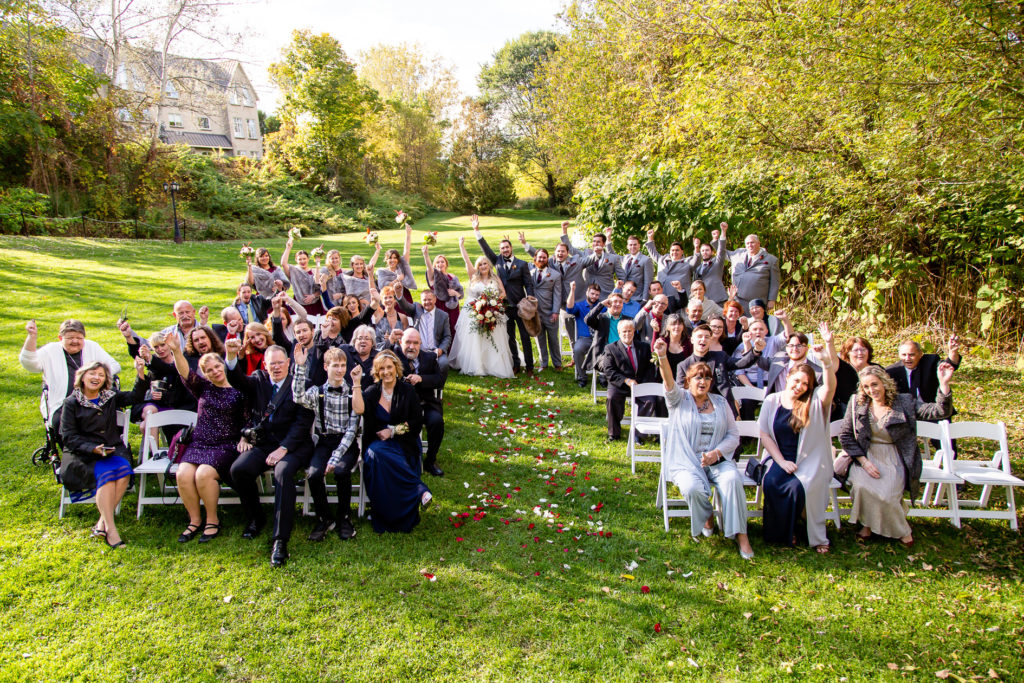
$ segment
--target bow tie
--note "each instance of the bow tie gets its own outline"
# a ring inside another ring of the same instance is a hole
[[[341,386],[335,387],[329,386],[325,389],[329,393],[344,393],[345,387]]]
[[[513,264],[513,262],[511,259],[507,259],[506,258],[505,263],[506,268],[511,268]]]

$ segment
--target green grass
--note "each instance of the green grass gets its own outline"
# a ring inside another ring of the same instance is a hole
[[[309,518],[298,521],[285,570],[269,567],[267,540],[243,541],[238,507],[226,507],[224,537],[204,546],[174,542],[186,522],[182,507],[148,507],[141,521],[134,520],[134,494],[127,496],[119,524],[129,546],[113,553],[87,535],[96,510],[81,504],[57,520],[57,489],[49,472],[31,467],[28,454],[43,441],[37,408],[39,382],[16,363],[26,319],[34,317],[46,342],[66,316],[82,318],[92,337],[126,363],[127,354],[113,323],[125,301],[134,327],[144,334],[169,323],[170,303],[182,297],[215,310],[229,302],[243,271],[236,244],[143,242],[46,238],[0,238],[0,264],[7,276],[7,304],[2,308],[0,398],[5,417],[0,468],[0,680],[667,680],[671,679],[764,680],[798,675],[818,680],[934,680],[936,672],[1017,680],[1024,677],[1020,537],[1003,522],[969,522],[960,531],[943,521],[912,520],[918,544],[912,555],[890,543],[855,544],[849,526],[830,531],[836,551],[824,558],[809,550],[770,550],[759,541],[760,522],[750,524],[757,559],[744,563],[729,540],[689,541],[688,522],[677,520],[665,535],[654,501],[656,466],[642,464],[632,477],[622,446],[606,447],[603,412],[572,384],[570,373],[514,382],[451,376],[445,394],[448,431],[439,461],[447,476],[429,480],[437,502],[412,534],[378,536],[364,523],[352,542],[308,543]],[[1005,419],[1010,426],[1015,467],[1022,472],[1022,382],[1007,358],[965,363],[955,389],[960,419]],[[534,244],[554,244],[560,219],[538,213],[508,212],[482,220],[492,244],[523,229]],[[415,249],[423,229],[442,232],[436,252],[457,256],[457,232],[470,235],[467,217],[436,213],[416,224]],[[359,234],[324,238],[325,247],[369,254]],[[400,233],[381,233],[384,246],[401,246]],[[884,361],[892,357],[893,340],[879,340]],[[532,509],[553,504],[553,518],[543,519]],[[278,257],[284,240],[264,244]],[[412,259],[422,284],[422,262]]]

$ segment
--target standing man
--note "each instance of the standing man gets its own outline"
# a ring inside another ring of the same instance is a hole
[[[622,257],[622,264],[623,280],[633,282],[639,295],[638,303],[642,306],[647,300],[650,285],[654,280],[654,263],[652,259],[641,252],[641,244],[639,238],[631,234],[627,239],[627,254]]]
[[[777,258],[762,248],[758,237],[752,233],[745,238],[745,247],[729,253],[732,271],[732,282],[737,288],[737,301],[744,307],[744,311],[749,313],[749,303],[751,299],[765,299],[770,309],[774,309],[776,303],[780,282],[780,270]]]
[[[720,306],[728,299],[728,294],[723,282],[726,259],[726,239],[728,227],[727,222],[721,222],[719,231],[712,231],[712,244],[701,244],[700,239],[695,237],[693,241],[694,247],[694,254],[691,260],[691,267],[694,279],[703,281],[705,288],[705,296]]]
[[[513,360],[513,372],[518,373],[522,368],[517,348],[516,333],[517,327],[520,336],[527,372],[532,374],[534,370],[533,349],[530,336],[519,316],[518,307],[519,302],[528,296],[534,296],[534,283],[530,276],[528,264],[513,255],[511,242],[505,237],[500,244],[500,257],[490,248],[479,229],[479,217],[474,214],[470,220],[478,243],[484,254],[494,266],[503,284],[507,298],[506,302],[507,330],[509,345]]]
[[[677,241],[671,244],[668,254],[663,255],[658,252],[654,239],[655,230],[651,229],[647,233],[648,240],[646,244],[647,251],[657,264],[657,278],[666,293],[676,289],[685,293],[689,290],[692,274],[691,264],[685,257],[682,243]],[[678,288],[673,286],[674,280],[679,282]]]
[[[572,246],[568,233],[568,221],[562,223],[562,232],[561,241],[573,255],[581,259],[584,270],[584,279],[587,284],[596,283],[600,286],[603,297],[607,297],[614,289],[617,281],[622,279],[622,269],[620,257],[607,249],[607,238],[605,234],[599,233],[592,238],[592,248],[588,250],[579,250]]]
[[[548,251],[542,248],[535,251],[533,266],[530,270],[530,276],[534,283],[535,294],[538,302],[538,314],[541,324],[541,330],[537,340],[540,356],[539,372],[547,368],[550,357],[552,367],[559,372],[562,367],[562,359],[558,333],[559,317],[562,302],[561,295],[563,288],[560,274],[549,266]]]
[[[573,346],[574,373],[577,384],[582,388],[587,385],[588,358],[593,342],[592,332],[585,321],[588,315],[598,304],[600,300],[600,289],[596,284],[588,286],[586,290],[586,300],[576,302],[577,282],[569,283],[569,291],[566,301],[566,309],[573,318],[572,326],[575,331]]]
[[[587,287],[581,259],[569,253],[569,248],[563,243],[559,241],[554,250],[554,260],[549,259],[549,268],[558,273],[562,283],[562,291],[559,297],[560,307],[565,301],[569,293],[570,284],[575,283],[577,292],[585,292]],[[564,311],[564,323],[571,347],[575,347],[577,339],[577,325],[568,311]],[[526,241],[525,234],[520,231],[519,238],[525,250],[531,257],[535,256],[536,249]],[[564,232],[568,229],[569,222],[565,221],[562,225]]]
[[[436,464],[437,457],[444,435],[444,422],[442,401],[438,394],[445,384],[435,354],[421,349],[421,334],[415,328],[409,328],[403,333],[400,345],[394,349],[403,366],[402,380],[414,388],[421,404],[427,436],[427,449],[423,464],[423,470],[437,477],[443,476],[443,471]]]
[[[263,322],[266,318],[271,306],[270,300],[260,295],[253,292],[252,287],[249,283],[244,282],[237,288],[237,296],[233,306],[238,310],[245,324],[252,322]]]
[[[251,415],[249,424],[238,444],[239,456],[230,467],[232,486],[238,494],[248,521],[243,532],[243,538],[252,539],[259,535],[266,523],[266,518],[260,504],[257,480],[268,469],[273,469],[274,489],[274,522],[270,563],[276,567],[284,566],[289,556],[287,546],[293,527],[296,501],[295,474],[309,466],[313,453],[310,432],[314,417],[312,411],[302,407],[293,400],[288,354],[282,347],[273,345],[264,354],[264,368],[247,377],[243,367],[237,361],[237,354],[241,346],[241,340],[233,339],[226,343],[229,382],[246,396]]]

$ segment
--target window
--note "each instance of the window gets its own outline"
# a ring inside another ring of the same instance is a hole
[[[167,80],[165,87],[165,91],[169,98],[174,99],[179,99],[179,94],[172,80]]]
[[[237,89],[231,87],[230,92],[230,104],[234,105],[238,105],[240,100],[239,99],[239,95]]]
[[[245,105],[246,106],[250,107],[254,105],[250,92],[248,88],[242,87],[240,90],[242,99]]]
[[[168,126],[172,128],[183,128],[183,118],[181,114],[173,113],[168,113]]]
[[[244,138],[245,134],[243,126],[243,119],[239,117],[233,117],[234,136],[237,138]]]
[[[127,67],[123,64],[119,64],[117,70],[115,81],[116,86],[122,89],[128,89],[128,74]]]
[[[122,122],[128,122],[132,121],[132,117],[130,112],[124,108],[119,108],[117,111],[117,118]]]
[[[258,121],[253,119],[247,119],[248,131],[248,135],[250,139],[259,139],[259,128]]]
[[[198,127],[202,130],[210,130],[211,126],[209,117],[203,116],[198,116],[197,121]]]

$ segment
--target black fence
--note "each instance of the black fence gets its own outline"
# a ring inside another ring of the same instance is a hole
[[[174,224],[157,226],[146,223],[137,219],[110,221],[100,220],[83,215],[76,217],[54,217],[38,216],[19,211],[19,213],[0,213],[0,233],[16,235],[38,235],[143,239],[174,239]],[[182,239],[188,239],[189,226],[186,220],[179,218],[178,224]]]

